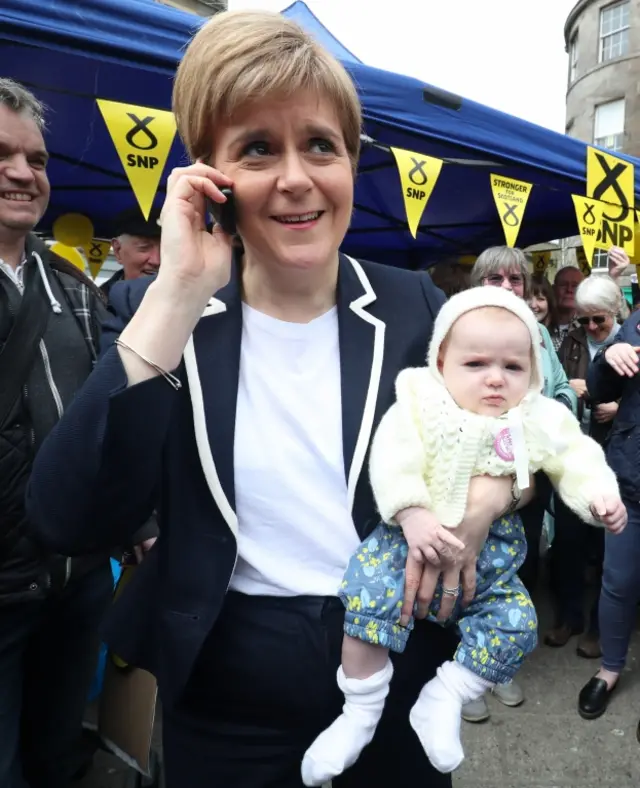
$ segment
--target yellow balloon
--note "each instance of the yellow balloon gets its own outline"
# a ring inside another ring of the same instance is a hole
[[[85,272],[86,265],[85,264],[85,260],[77,249],[58,242],[51,246],[50,251],[65,259],[70,262],[82,271]]]
[[[53,225],[53,236],[56,241],[69,247],[87,246],[92,239],[94,234],[93,224],[89,218],[81,214],[75,213],[69,213],[57,218]]]

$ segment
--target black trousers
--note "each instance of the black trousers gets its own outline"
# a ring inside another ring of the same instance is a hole
[[[555,531],[553,543],[550,552],[550,585],[557,624],[564,624],[580,630],[585,626],[585,606],[587,599],[586,569],[591,563],[595,569],[596,587],[593,591],[594,598],[589,610],[587,627],[591,632],[598,633],[598,602],[602,577],[602,567],[604,555],[604,529],[590,526],[582,522],[556,495],[555,504]]]
[[[540,568],[540,545],[545,511],[549,504],[552,490],[551,483],[546,475],[540,472],[535,475],[536,495],[532,501],[519,512],[527,540],[527,552],[525,560],[518,574],[530,595],[532,595],[538,583]]]
[[[336,672],[340,661],[344,608],[337,598],[298,597],[281,599],[229,593],[221,616],[203,647],[183,700],[175,708],[163,710],[164,754],[167,788],[301,788],[300,765],[305,751],[317,735],[340,714],[343,699],[336,683]],[[436,667],[451,656],[456,643],[452,633],[433,624],[417,623],[405,653],[394,658],[395,672],[385,710],[372,745],[366,748],[356,765],[333,783],[333,788],[386,788],[418,785],[422,788],[451,788],[451,776],[439,774],[432,768],[409,724],[409,712],[425,682],[434,675]]]
[[[72,578],[63,590],[52,593],[49,599],[0,607],[0,787],[5,788],[68,788],[72,777],[83,764],[82,723],[98,654],[99,642],[98,628],[111,600],[113,580],[109,564],[105,559],[104,564],[80,578]]]

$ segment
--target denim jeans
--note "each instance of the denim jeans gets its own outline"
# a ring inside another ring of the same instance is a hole
[[[96,664],[99,645],[98,627],[111,599],[113,583],[109,562],[102,565],[82,577],[72,578],[65,588],[44,600],[0,607],[0,787],[5,788],[67,788],[80,765],[82,723],[89,690]]]
[[[600,640],[603,657],[602,664],[607,669],[619,673],[625,665],[630,640],[635,624],[640,591],[640,504],[625,501],[629,518],[627,527],[622,534],[614,535],[607,533],[605,537],[605,552],[602,585],[599,610],[600,632]]]

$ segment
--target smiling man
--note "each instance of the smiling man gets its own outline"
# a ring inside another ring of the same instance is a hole
[[[30,537],[24,497],[36,454],[90,373],[97,354],[100,321],[106,314],[99,289],[74,266],[53,254],[33,232],[47,208],[50,193],[42,106],[32,94],[10,79],[0,79],[0,786],[11,788],[67,788],[72,777],[84,767],[81,744],[83,712],[97,657],[99,622],[111,598],[112,579],[107,555],[72,558],[48,553]],[[60,483],[77,468],[60,467]]]
[[[102,291],[108,297],[111,287],[118,281],[131,280],[148,275],[155,275],[158,271],[160,264],[160,227],[157,222],[159,213],[153,210],[146,221],[137,207],[124,212],[117,217],[114,223],[116,236],[112,242],[112,247],[115,258],[122,268],[102,285]]]

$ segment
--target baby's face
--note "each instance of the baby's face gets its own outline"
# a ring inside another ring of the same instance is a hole
[[[530,334],[525,324],[513,314],[505,309],[489,307],[474,310],[465,314],[454,323],[441,349],[439,367],[447,388],[459,407],[479,415],[500,416],[520,403],[529,389],[532,370],[532,351]]]

